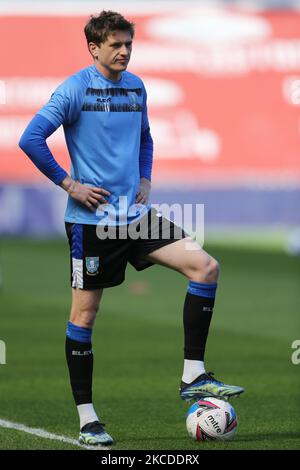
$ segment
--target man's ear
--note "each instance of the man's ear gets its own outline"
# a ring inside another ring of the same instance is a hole
[[[98,59],[98,55],[97,53],[99,48],[100,47],[95,44],[96,43],[90,42],[88,45],[89,52],[90,52],[93,57],[93,58],[97,60]]]

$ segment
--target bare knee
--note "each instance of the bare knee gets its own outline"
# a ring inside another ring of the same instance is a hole
[[[201,262],[194,262],[193,266],[189,268],[187,275],[188,279],[195,282],[214,283],[218,281],[219,273],[220,269],[219,264],[213,257],[210,256],[209,255],[205,261],[201,260]]]
[[[101,292],[84,291],[75,290],[73,293],[73,298],[70,317],[70,321],[76,325],[82,327],[89,328],[93,328],[98,310],[101,296]]]
[[[219,264],[217,260],[211,257],[209,265],[207,271],[206,275],[207,273],[208,282],[217,282],[219,277],[220,269],[220,268]]]
[[[86,308],[72,308],[71,312],[70,321],[76,325],[85,328],[93,328],[95,321],[98,309]]]

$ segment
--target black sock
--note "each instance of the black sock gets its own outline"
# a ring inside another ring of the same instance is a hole
[[[65,349],[67,362],[69,370],[70,380],[73,394],[76,405],[79,405],[88,403],[92,403],[92,385],[93,363],[93,355],[91,342],[82,342],[66,337]]]
[[[184,359],[204,361],[205,349],[215,301],[215,293],[217,284],[210,284],[198,283],[190,281],[188,291],[185,299],[183,316],[184,332]]]

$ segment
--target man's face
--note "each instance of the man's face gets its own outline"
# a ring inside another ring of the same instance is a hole
[[[99,46],[94,45],[94,47],[90,49],[93,55],[98,57],[99,66],[100,65],[106,69],[109,73],[113,74],[117,74],[125,70],[126,70],[128,63],[130,59],[132,48],[132,38],[129,31],[116,31],[109,36],[108,36],[107,40]]]

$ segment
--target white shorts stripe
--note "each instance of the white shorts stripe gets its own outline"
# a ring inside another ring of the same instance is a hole
[[[83,260],[81,259],[72,258],[72,287],[79,288],[83,288]]]

